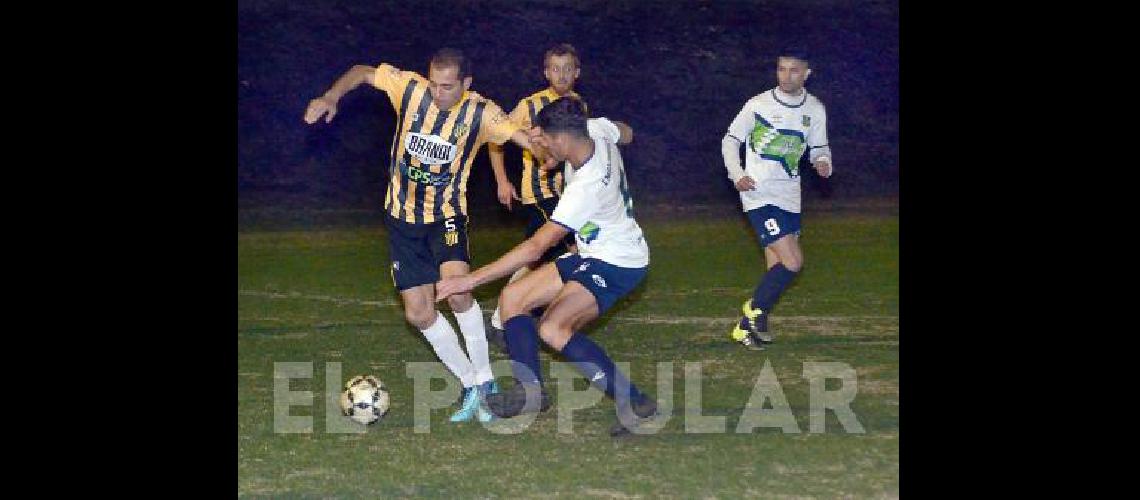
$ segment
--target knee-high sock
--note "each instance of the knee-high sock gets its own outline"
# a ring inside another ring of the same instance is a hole
[[[629,401],[638,402],[644,397],[640,392],[615,365],[603,349],[583,334],[579,332],[575,332],[563,348],[561,352],[568,360],[572,361],[581,373],[594,385],[616,400],[619,404],[623,402],[625,395],[615,389],[629,386]]]
[[[765,314],[769,313],[779,297],[797,274],[798,273],[788,270],[782,263],[778,263],[767,271],[761,280],[754,293],[752,301],[752,307],[761,309]]]
[[[488,343],[486,337],[483,314],[478,302],[472,299],[472,305],[466,312],[455,312],[455,316],[465,341],[466,349],[474,371],[474,383],[480,384],[494,379],[490,364]]]
[[[436,321],[426,329],[421,331],[432,346],[437,356],[444,365],[460,380],[464,387],[472,387],[475,383],[475,375],[473,366],[459,345],[457,336],[453,328],[443,315],[437,311]]]
[[[521,383],[534,384],[542,384],[542,378],[538,352],[538,330],[534,318],[525,314],[520,314],[509,319],[505,324],[505,339],[512,362],[512,370],[516,379]]]

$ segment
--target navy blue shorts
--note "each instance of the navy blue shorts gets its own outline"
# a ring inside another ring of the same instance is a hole
[[[582,284],[596,299],[598,306],[598,316],[602,315],[614,305],[618,300],[632,291],[647,275],[647,267],[637,268],[630,268],[615,266],[594,258],[583,258],[576,253],[556,259],[555,263],[561,278],[564,283],[575,281]]]
[[[390,259],[393,283],[400,292],[416,286],[436,283],[440,278],[439,266],[444,262],[455,261],[470,262],[467,221],[466,216],[457,216],[426,224],[411,224],[386,215],[385,220],[388,230]]]
[[[748,218],[759,238],[761,246],[765,247],[785,236],[791,234],[799,236],[801,228],[801,214],[787,211],[773,205],[765,205],[746,212]]]
[[[539,228],[549,221],[549,218],[557,205],[559,197],[545,199],[539,200],[534,204],[523,205],[527,213],[528,220],[526,228],[525,237],[529,238],[535,234]],[[571,247],[575,242],[575,237],[572,231],[560,242],[549,249],[544,253],[540,260],[541,263],[549,262],[553,261],[565,253],[569,252]]]

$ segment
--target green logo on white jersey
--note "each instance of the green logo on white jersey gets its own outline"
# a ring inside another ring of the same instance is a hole
[[[754,128],[749,137],[750,150],[765,159],[780,162],[787,174],[793,178],[798,176],[798,164],[806,148],[804,134],[796,130],[780,129],[776,128],[759,114],[754,114],[756,121]]]
[[[579,235],[586,244],[590,243],[596,238],[600,229],[594,222],[589,221],[578,230]]]

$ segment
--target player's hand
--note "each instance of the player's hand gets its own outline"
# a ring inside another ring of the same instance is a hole
[[[548,171],[556,168],[559,166],[559,162],[551,155],[547,155],[542,161],[542,163],[539,168],[545,171]]]
[[[521,200],[514,185],[509,180],[504,182],[498,183],[498,187],[497,192],[499,201],[502,205],[506,206],[508,210],[512,210],[512,200]]]
[[[545,142],[542,136],[542,128],[538,126],[534,126],[526,131],[530,142],[532,145],[545,146]]]
[[[742,177],[737,181],[735,186],[738,190],[742,192],[751,190],[755,188],[755,181],[751,177],[746,175]]]
[[[826,178],[830,177],[832,171],[832,167],[829,160],[825,159],[822,159],[812,164],[821,177]]]
[[[531,151],[539,165],[539,168],[543,170],[549,170],[556,167],[558,163],[549,152],[549,145],[545,140],[543,136],[541,127],[535,126],[527,131]]]
[[[469,275],[462,275],[460,276],[454,276],[442,279],[436,283],[436,301],[442,301],[453,295],[470,292],[475,286],[475,280]]]
[[[304,119],[307,124],[313,124],[323,116],[327,114],[325,118],[326,123],[330,123],[337,110],[336,104],[331,102],[322,96],[315,99],[311,100],[305,113]]]

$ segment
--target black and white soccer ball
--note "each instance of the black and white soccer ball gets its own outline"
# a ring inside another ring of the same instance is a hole
[[[346,388],[340,397],[340,406],[344,415],[363,425],[373,424],[382,418],[389,411],[390,401],[390,394],[383,384],[377,377],[370,375],[352,377],[346,384]]]

